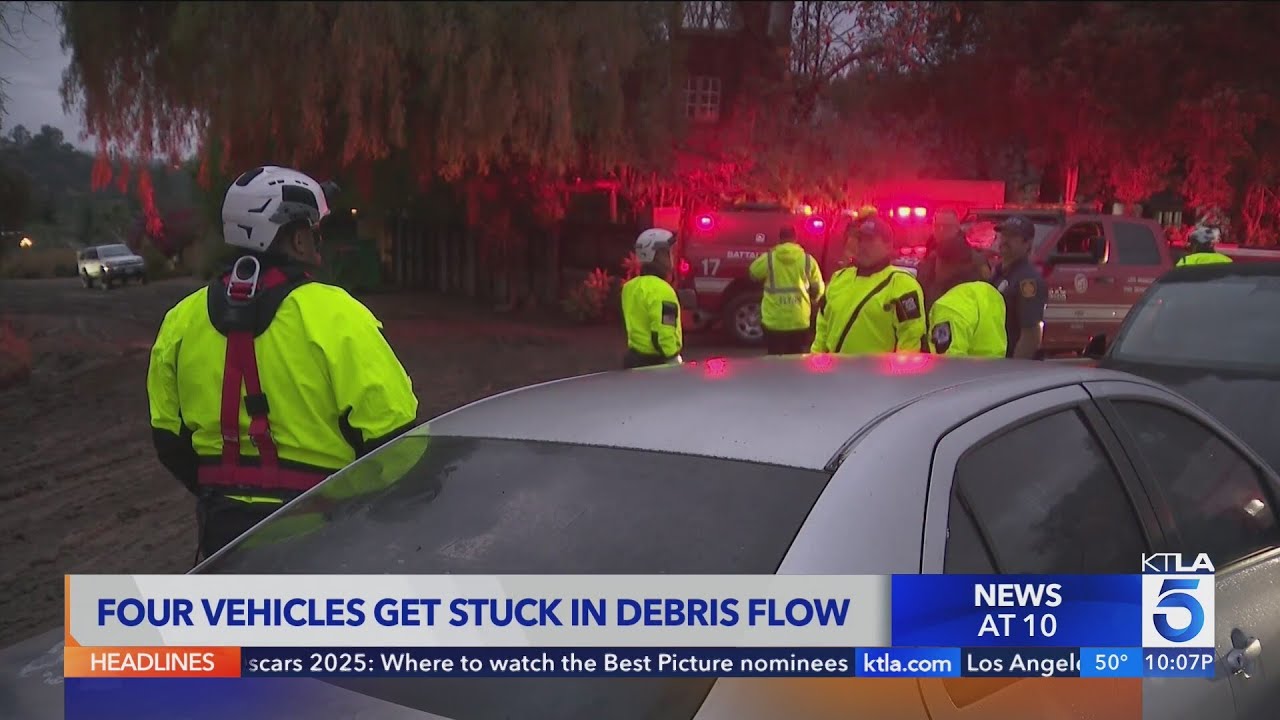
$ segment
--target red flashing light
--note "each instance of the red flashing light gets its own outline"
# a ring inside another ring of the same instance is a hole
[[[710,231],[714,226],[714,218],[709,214],[698,215],[695,221],[697,228],[703,231]]]
[[[910,207],[905,206],[897,208],[897,213],[898,217],[905,219],[910,215],[911,211]]]
[[[919,246],[914,248],[914,254],[921,257],[925,255],[927,251],[927,248],[923,246]]]
[[[679,273],[682,277],[688,275],[691,270],[691,266],[688,260],[684,258],[681,258],[678,268]]]
[[[811,234],[820,234],[825,228],[825,222],[822,218],[816,217],[810,217],[807,222],[807,227]]]
[[[915,217],[920,218],[926,217],[927,213],[927,209],[923,207],[917,207],[913,210]]]

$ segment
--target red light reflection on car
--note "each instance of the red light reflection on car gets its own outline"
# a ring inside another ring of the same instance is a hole
[[[896,353],[882,356],[880,363],[882,373],[888,375],[909,375],[922,374],[931,371],[938,357],[932,354],[916,353]]]

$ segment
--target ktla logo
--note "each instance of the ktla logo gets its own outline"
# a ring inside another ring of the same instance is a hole
[[[1183,559],[1191,557],[1175,553],[1143,555],[1142,604],[1144,623],[1142,636],[1144,647],[1214,648],[1215,608],[1215,589],[1214,566],[1206,554],[1198,554],[1191,563]]]

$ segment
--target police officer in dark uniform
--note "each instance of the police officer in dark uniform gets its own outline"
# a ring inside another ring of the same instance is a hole
[[[1029,261],[1034,239],[1034,224],[1024,216],[1011,216],[997,226],[1001,266],[991,279],[1005,300],[1006,312],[1005,321],[1008,343],[1006,358],[1037,359],[1043,330],[1044,311],[1047,300],[1047,287],[1043,277]]]

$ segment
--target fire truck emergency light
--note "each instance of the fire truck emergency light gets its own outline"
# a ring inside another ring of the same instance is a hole
[[[697,228],[704,231],[708,231],[714,227],[714,220],[712,216],[708,214],[704,214],[697,217],[695,221]]]

